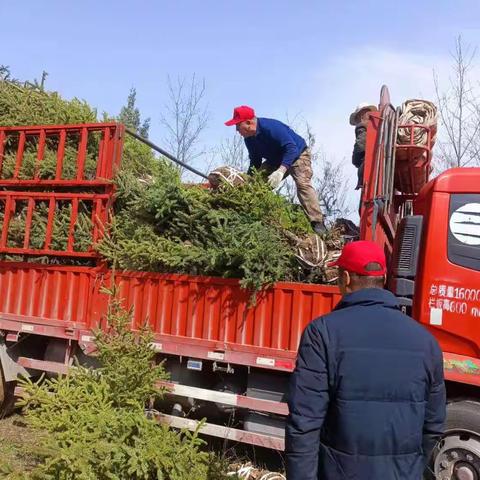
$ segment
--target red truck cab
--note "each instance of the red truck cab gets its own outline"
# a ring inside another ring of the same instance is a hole
[[[400,111],[391,107],[388,90],[383,88],[378,113],[372,114],[368,127],[361,209],[361,237],[382,245],[389,260],[388,288],[397,296],[404,311],[421,323],[437,338],[444,355],[444,366],[448,401],[446,435],[435,450],[427,475],[444,480],[460,478],[472,479],[480,478],[480,351],[480,330],[477,325],[480,309],[480,168],[458,168],[447,170],[428,182],[431,171],[433,142],[435,127],[399,124]],[[410,142],[398,143],[397,133],[400,128],[410,136]],[[420,128],[424,133],[424,142],[418,146],[413,139]]]
[[[458,168],[449,170],[435,179],[424,188],[414,204],[414,214],[423,217],[424,227],[420,244],[418,267],[413,310],[413,316],[430,329],[439,342],[444,352],[476,358],[480,358],[480,331],[477,327],[480,314],[480,168]]]

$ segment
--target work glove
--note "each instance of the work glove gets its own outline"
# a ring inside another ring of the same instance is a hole
[[[268,182],[270,186],[272,189],[276,189],[280,184],[283,179],[287,169],[282,165],[276,170],[271,174],[268,177]]]

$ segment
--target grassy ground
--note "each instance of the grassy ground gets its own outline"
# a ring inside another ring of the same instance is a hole
[[[15,470],[20,471],[26,471],[34,465],[34,459],[26,453],[27,447],[31,447],[38,444],[38,436],[24,425],[21,415],[13,415],[0,421],[0,465],[3,467],[8,465]]]
[[[26,426],[21,415],[17,414],[0,420],[0,479],[5,478],[5,474],[1,471],[8,465],[12,471],[19,473],[29,471],[35,464],[35,459],[26,452],[31,451],[31,447],[38,447],[40,442],[40,436]],[[211,441],[210,448],[215,451],[224,451],[227,457],[231,459],[232,466],[236,470],[243,465],[248,465],[250,458],[254,463],[261,465],[269,470],[278,471],[283,470],[283,462],[281,456],[276,452],[250,446],[242,445],[227,449],[221,440]],[[250,478],[255,479],[259,478],[267,471],[261,468],[257,468],[252,474]]]

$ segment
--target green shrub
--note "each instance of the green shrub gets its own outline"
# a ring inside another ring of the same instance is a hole
[[[145,413],[145,405],[152,399],[161,396],[162,392],[157,386],[158,381],[166,378],[163,366],[154,364],[155,354],[151,346],[152,336],[146,328],[135,332],[130,329],[131,315],[123,310],[118,301],[113,300],[110,308],[107,331],[95,334],[100,368],[94,370],[78,366],[67,375],[34,383],[29,380],[21,381],[25,394],[20,404],[23,408],[27,424],[42,434],[41,445],[35,452],[39,459],[39,465],[30,472],[24,474],[22,478],[33,480],[215,480],[225,478],[221,461],[201,448],[204,443],[196,433],[178,432],[147,417]]]
[[[148,180],[142,183],[128,174],[121,172],[119,176],[115,219],[108,235],[97,247],[101,254],[120,269],[143,270],[178,273],[212,275],[240,279],[243,287],[257,291],[279,280],[290,280],[296,278],[298,267],[294,257],[294,251],[285,232],[287,230],[300,235],[308,232],[310,228],[303,211],[272,192],[258,175],[241,187],[224,186],[215,192],[199,186],[184,185],[176,168],[164,161],[157,159],[157,167]]]
[[[20,81],[12,78],[8,69],[0,66],[0,126],[14,126],[47,124],[52,125],[87,123],[96,122],[97,113],[85,101],[75,98],[69,101],[62,98],[59,93],[46,91],[38,84]]]

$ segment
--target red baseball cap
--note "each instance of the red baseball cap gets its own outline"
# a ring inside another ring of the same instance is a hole
[[[386,274],[386,260],[384,252],[376,243],[369,241],[355,241],[346,244],[343,248],[340,257],[335,261],[328,264],[329,267],[336,266],[341,268],[347,271],[367,276],[382,276]],[[365,268],[368,264],[373,262],[377,263],[381,266],[381,270],[370,271]]]
[[[233,118],[224,123],[227,126],[232,126],[244,121],[253,119],[255,116],[255,112],[251,107],[247,106],[240,106],[235,108],[234,109],[233,114]]]

